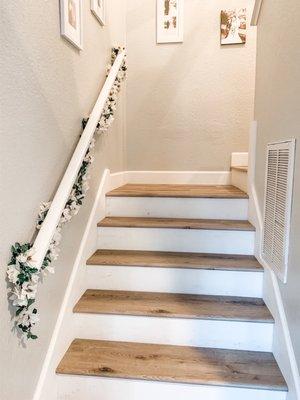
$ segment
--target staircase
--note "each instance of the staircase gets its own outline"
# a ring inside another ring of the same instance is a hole
[[[106,201],[106,216],[98,225],[98,250],[87,261],[88,289],[74,306],[78,338],[73,341],[57,368],[59,383],[58,400],[149,400],[154,398],[168,400],[285,400],[288,388],[272,353],[274,319],[262,299],[263,269],[254,256],[255,228],[247,221],[248,199],[246,193],[233,186],[169,185],[137,185],[129,184],[108,193]]]

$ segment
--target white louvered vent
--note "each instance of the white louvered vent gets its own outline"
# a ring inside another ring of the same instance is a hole
[[[264,259],[284,283],[286,283],[287,275],[289,242],[290,224],[292,199],[294,167],[295,147],[295,139],[269,144],[267,150],[267,168],[266,173],[265,196],[264,228],[263,233],[263,247],[262,251]]]

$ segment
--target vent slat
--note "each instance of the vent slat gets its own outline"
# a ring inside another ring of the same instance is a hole
[[[288,247],[289,241],[290,221],[292,198],[293,175],[295,146],[295,140],[269,144],[267,150],[267,163],[266,174],[265,197],[264,229],[262,246],[264,259],[274,270],[283,281],[286,281],[288,262]]]

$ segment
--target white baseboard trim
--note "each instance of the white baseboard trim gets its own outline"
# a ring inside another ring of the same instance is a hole
[[[225,185],[230,184],[231,180],[231,175],[230,171],[127,171],[123,173],[112,174],[114,175],[123,174],[124,176],[124,182],[136,184],[140,183],[149,184],[202,184],[221,185]]]
[[[249,190],[249,220],[256,228],[255,256],[265,269],[264,280],[264,300],[272,313],[275,320],[275,325],[273,345],[273,351],[278,363],[281,368],[289,388],[288,400],[300,400],[300,377],[289,329],[286,315],[277,277],[268,264],[263,260],[261,247],[263,226],[263,218],[258,199],[255,183],[255,156],[256,150],[257,122],[254,120],[251,127],[250,136],[248,182]]]
[[[33,400],[52,400],[57,398],[57,378],[55,372],[56,368],[61,357],[73,339],[73,328],[72,309],[75,303],[86,288],[86,281],[85,277],[86,273],[86,259],[96,250],[97,244],[97,222],[105,216],[105,196],[108,191],[118,187],[124,178],[123,174],[110,174],[109,170],[105,168],[98,189],[80,245],[67,287],[65,293],[48,349],[43,364],[34,395]]]

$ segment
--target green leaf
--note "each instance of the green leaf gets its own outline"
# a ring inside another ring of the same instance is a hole
[[[35,299],[30,299],[29,298],[27,307],[29,307],[33,304],[35,303]]]
[[[20,315],[20,313],[24,310],[25,306],[21,306],[21,307],[17,309],[16,314],[16,316]]]

